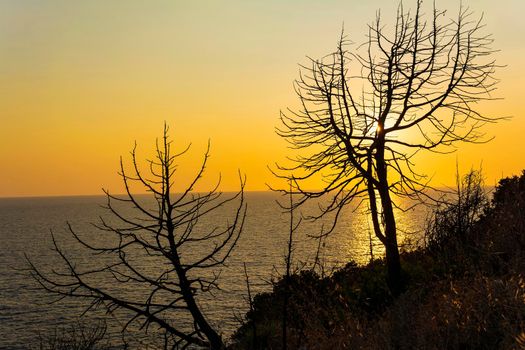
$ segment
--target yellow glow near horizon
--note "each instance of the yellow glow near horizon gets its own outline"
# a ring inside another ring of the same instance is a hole
[[[291,154],[286,143],[275,134],[280,109],[298,106],[291,82],[298,77],[298,64],[306,62],[305,56],[320,57],[334,49],[344,21],[346,34],[356,43],[363,42],[368,22],[372,21],[378,8],[387,22],[395,15],[395,1],[379,0],[369,3],[344,0],[314,1],[251,1],[231,0],[222,2],[156,1],[104,1],[74,2],[63,0],[53,2],[5,0],[0,3],[0,196],[99,194],[101,186],[119,193],[122,189],[117,175],[119,155],[126,156],[136,140],[144,154],[150,154],[165,120],[170,124],[175,143],[181,148],[192,141],[193,149],[181,165],[181,181],[196,170],[208,140],[212,143],[208,175],[198,189],[206,189],[222,174],[222,190],[238,189],[238,168],[248,176],[247,190],[266,190],[266,184],[275,182],[267,167]],[[462,171],[482,164],[489,186],[501,177],[519,173],[525,166],[524,142],[525,122],[522,96],[525,23],[521,18],[525,5],[521,0],[480,0],[467,3],[478,14],[485,13],[486,31],[494,34],[497,61],[506,67],[496,72],[500,82],[497,96],[505,99],[482,104],[484,112],[500,116],[513,116],[512,120],[488,126],[485,130],[495,140],[484,145],[460,145],[457,153],[450,155],[422,154],[418,159],[418,170],[432,176],[436,186],[453,184],[456,157]],[[455,0],[436,1],[438,7],[455,14],[459,2]],[[405,7],[414,5],[405,1]]]

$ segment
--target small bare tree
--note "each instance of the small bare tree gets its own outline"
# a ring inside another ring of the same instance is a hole
[[[238,241],[244,222],[246,210],[243,194],[245,180],[241,178],[240,191],[232,197],[224,199],[217,190],[221,179],[212,190],[206,193],[193,193],[194,187],[202,176],[209,156],[209,144],[199,171],[182,193],[173,193],[176,160],[190,148],[178,153],[173,152],[166,125],[162,139],[157,142],[155,159],[148,161],[149,175],[142,173],[135,147],[131,153],[132,175],[128,174],[121,159],[120,175],[126,190],[126,196],[117,196],[105,191],[107,198],[107,209],[112,215],[112,220],[102,219],[96,226],[106,238],[112,238],[111,242],[103,246],[83,238],[68,224],[69,231],[80,245],[98,257],[106,255],[113,257],[111,262],[104,262],[103,267],[78,266],[72,257],[61,246],[53,236],[54,247],[64,264],[64,271],[45,273],[30,262],[33,277],[47,290],[61,297],[73,297],[87,299],[92,302],[87,310],[94,307],[104,307],[109,312],[124,309],[129,317],[123,331],[134,321],[138,321],[146,331],[152,325],[165,334],[165,349],[191,344],[214,349],[224,349],[224,343],[219,334],[205,317],[197,300],[197,296],[218,287],[216,268],[223,265]],[[216,225],[209,215],[225,205],[234,206],[231,221],[223,226]],[[150,193],[149,202],[142,197],[132,193],[132,183],[137,183]]]
[[[352,201],[367,202],[375,234],[385,247],[389,286],[394,291],[400,290],[401,271],[395,215],[396,197],[422,199],[429,180],[413,168],[414,156],[420,151],[451,152],[457,142],[481,142],[486,141],[480,129],[485,123],[494,122],[498,118],[488,117],[475,108],[478,102],[489,99],[497,81],[493,77],[496,66],[492,58],[491,37],[482,33],[483,26],[480,18],[476,20],[468,9],[461,7],[456,17],[448,20],[444,12],[434,8],[427,21],[422,11],[422,0],[417,0],[414,14],[399,5],[395,24],[391,31],[386,29],[379,12],[374,23],[369,26],[367,41],[353,52],[348,51],[349,43],[342,34],[336,51],[318,60],[310,59],[310,66],[304,66],[295,87],[302,107],[298,110],[289,110],[281,113],[282,126],[278,127],[278,134],[287,139],[298,152],[290,165],[277,165],[276,175],[294,182],[294,192],[303,195],[294,205],[299,206],[309,199],[331,194],[331,199],[314,219],[330,213],[335,215],[333,226],[325,234],[331,232],[343,207]],[[323,188],[317,192],[305,189],[317,175],[322,178]]]
[[[456,188],[446,197],[437,204],[427,220],[425,231],[425,244],[428,250],[441,250],[446,245],[458,245],[462,248],[466,248],[472,235],[472,231],[482,215],[487,210],[489,203],[488,195],[484,188],[483,174],[481,168],[477,170],[472,169],[463,176],[460,177],[458,167],[456,173]]]
[[[286,350],[288,346],[287,326],[289,317],[288,310],[290,295],[290,286],[292,274],[292,265],[294,246],[294,235],[298,229],[301,223],[301,219],[295,221],[294,216],[294,207],[292,185],[290,181],[289,204],[288,208],[290,221],[289,226],[288,239],[285,260],[284,288],[283,312],[282,317],[282,349]],[[279,203],[282,208],[286,207],[283,204]],[[317,258],[315,263],[317,263]]]

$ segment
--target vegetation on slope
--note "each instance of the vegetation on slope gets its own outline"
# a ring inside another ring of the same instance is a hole
[[[504,349],[525,347],[525,170],[521,176],[501,179],[489,201],[483,190],[480,172],[472,172],[463,178],[455,199],[439,206],[433,213],[426,231],[426,245],[414,251],[402,253],[402,261],[406,279],[405,290],[398,298],[391,295],[385,281],[386,267],[383,260],[376,260],[365,266],[350,263],[330,276],[321,277],[312,271],[303,271],[289,278],[289,313],[286,347],[292,349],[445,349]],[[286,279],[281,279],[274,284],[272,292],[258,295],[254,298],[252,311],[247,313],[245,322],[234,335],[232,349],[279,349],[284,347],[281,334],[282,304],[286,290]]]

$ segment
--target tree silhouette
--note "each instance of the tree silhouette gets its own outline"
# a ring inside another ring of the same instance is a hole
[[[125,196],[117,196],[105,191],[107,198],[107,208],[112,216],[111,220],[103,219],[96,226],[109,242],[101,246],[100,240],[83,238],[68,224],[69,231],[81,246],[97,257],[110,255],[113,259],[108,263],[105,259],[102,267],[83,266],[75,261],[53,236],[54,248],[64,264],[64,270],[46,273],[30,262],[33,276],[43,288],[62,297],[75,297],[91,300],[89,308],[104,307],[109,313],[118,310],[127,310],[128,319],[123,331],[134,321],[138,321],[146,332],[152,324],[165,334],[165,349],[191,344],[217,349],[225,348],[221,337],[205,317],[197,301],[197,296],[218,287],[215,268],[222,266],[235,246],[242,230],[246,211],[243,194],[245,180],[241,178],[240,191],[232,197],[224,198],[217,190],[221,179],[211,191],[204,193],[193,193],[194,187],[203,175],[209,155],[209,143],[198,173],[182,193],[173,193],[176,160],[190,148],[178,153],[173,152],[166,125],[162,139],[157,142],[155,159],[148,161],[149,174],[145,176],[139,165],[135,147],[131,153],[131,175],[126,171],[121,157],[120,175],[126,190]],[[223,206],[234,207],[230,222],[221,227],[211,221],[199,222]],[[149,201],[132,193],[132,184],[138,184],[150,194]]]
[[[367,41],[352,52],[347,49],[351,45],[342,33],[336,51],[320,59],[310,59],[309,66],[301,66],[301,74],[294,86],[302,106],[297,110],[289,109],[281,114],[282,125],[277,130],[278,134],[288,140],[297,153],[288,165],[277,165],[276,176],[293,181],[295,193],[302,194],[302,199],[296,202],[297,207],[312,198],[317,198],[330,194],[330,199],[314,219],[330,213],[334,214],[333,226],[321,234],[327,234],[333,230],[343,207],[352,201],[365,202],[371,218],[375,234],[385,247],[389,286],[396,293],[401,286],[402,276],[394,211],[396,196],[423,199],[429,180],[414,169],[414,156],[421,151],[451,152],[457,142],[487,142],[480,127],[499,118],[485,116],[475,107],[479,101],[490,99],[496,83],[493,74],[497,67],[493,59],[492,37],[483,33],[482,18],[474,19],[471,11],[461,6],[455,18],[447,19],[445,12],[434,8],[428,20],[422,12],[422,1],[418,0],[413,14],[399,5],[393,31],[388,31],[379,13],[368,29]],[[309,180],[320,176],[324,187],[317,191],[304,189]]]

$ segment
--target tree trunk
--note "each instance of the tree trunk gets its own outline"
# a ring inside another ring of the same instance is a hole
[[[171,259],[179,280],[179,283],[182,296],[198,328],[205,336],[209,340],[210,349],[215,350],[220,350],[225,348],[222,338],[219,335],[210,325],[202,313],[196,302],[192,291],[191,286],[186,274],[186,271],[183,267],[179,257],[174,239],[174,229],[171,220],[167,220],[166,224],[166,228],[168,232],[168,239],[171,250]],[[168,218],[171,218],[171,208],[168,204]]]
[[[380,190],[380,196],[383,210],[385,229],[385,245],[387,269],[388,270],[387,281],[389,288],[394,295],[398,295],[401,291],[403,287],[401,266],[397,238],[397,231],[395,219],[393,211],[393,207],[388,190]]]
[[[384,160],[384,140],[379,146],[376,155],[376,164],[377,178],[379,183],[378,190],[382,209],[382,213],[384,220],[384,233],[385,239],[384,244],[386,253],[387,275],[387,281],[389,288],[393,295],[399,295],[403,288],[402,273],[398,244],[397,239],[397,233],[396,222],[393,210],[393,206],[389,190],[389,184],[387,176],[387,166]]]
[[[210,344],[210,349],[215,350],[219,350],[224,349],[224,344],[221,338],[217,332],[213,329],[207,321],[197,305],[188,280],[185,272],[179,262],[175,266],[176,271],[178,275],[180,284],[181,291],[184,299],[192,316],[199,328],[204,334],[208,340]]]

